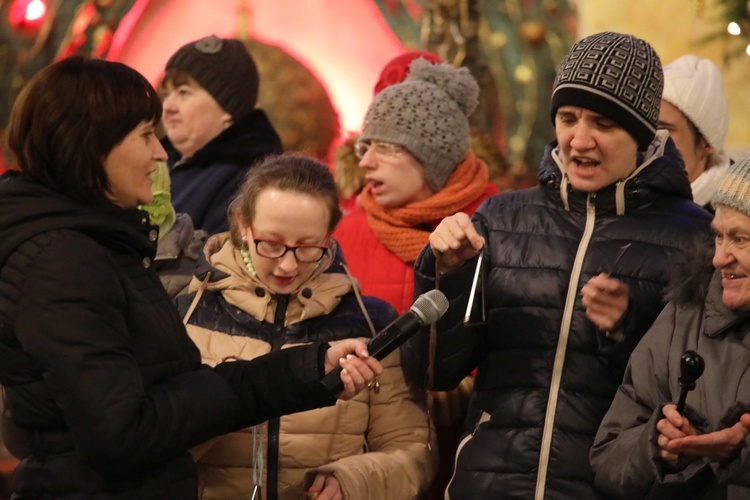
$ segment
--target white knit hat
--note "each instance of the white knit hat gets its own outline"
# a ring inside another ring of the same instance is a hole
[[[712,61],[689,54],[682,56],[664,67],[664,84],[663,99],[679,109],[696,127],[717,154],[723,154],[725,140],[728,128],[728,110],[721,71]]]

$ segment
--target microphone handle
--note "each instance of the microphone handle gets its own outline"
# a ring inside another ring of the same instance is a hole
[[[686,402],[686,397],[689,390],[685,387],[681,387],[680,395],[676,407],[677,412],[681,415],[683,415],[684,409]]]
[[[321,383],[329,394],[333,396],[343,391],[343,383],[340,378],[342,370],[341,366],[335,367],[329,372],[321,379]]]
[[[367,342],[368,353],[378,360],[381,360],[419,331],[422,327],[423,323],[413,311],[409,310],[392,322]]]
[[[420,330],[423,324],[417,315],[410,310],[399,317],[387,326],[379,333],[367,342],[367,346],[369,355],[380,361]],[[343,389],[343,383],[340,376],[342,370],[341,366],[337,366],[324,376],[320,381],[330,395],[334,395],[340,393]]]

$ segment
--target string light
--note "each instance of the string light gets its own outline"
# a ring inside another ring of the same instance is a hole
[[[47,0],[14,0],[9,9],[8,13],[10,25],[16,29],[25,30],[35,30],[41,26],[47,13]]]
[[[45,2],[41,0],[31,0],[28,5],[26,9],[25,16],[26,22],[32,22],[41,20],[45,15],[47,10],[47,6]]]
[[[737,23],[733,21],[728,24],[727,29],[728,33],[731,35],[737,36],[741,34],[741,29],[738,23]]]

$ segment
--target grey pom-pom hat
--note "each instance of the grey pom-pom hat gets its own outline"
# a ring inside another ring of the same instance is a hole
[[[410,64],[408,77],[401,83],[390,86],[376,96],[367,112],[359,142],[380,141],[401,145],[420,161],[424,169],[426,181],[435,193],[443,188],[451,174],[466,157],[470,148],[470,132],[468,118],[478,104],[479,86],[467,68],[456,68],[447,63],[434,64],[420,57]]]

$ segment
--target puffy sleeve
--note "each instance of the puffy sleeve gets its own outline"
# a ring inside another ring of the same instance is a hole
[[[437,324],[437,341],[435,357],[434,382],[433,390],[442,391],[454,389],[477,365],[485,342],[485,328],[482,324],[464,325],[463,321],[470,293],[478,257],[474,257],[457,270],[441,275],[439,288],[449,300],[449,308]],[[422,386],[427,365],[429,346],[429,329],[425,328],[421,333],[413,338],[403,346],[402,352],[409,382],[418,387]],[[422,250],[415,263],[415,297],[435,288],[435,258],[429,245]],[[489,206],[486,202],[472,217],[472,221],[479,234],[487,238],[484,211]],[[483,264],[484,273],[488,271],[488,261],[485,256]],[[475,310],[471,317],[480,317],[481,313]],[[482,301],[475,299],[475,306]]]
[[[19,343],[38,366],[50,401],[36,401],[36,408],[25,405],[27,422],[39,416],[59,414],[69,431],[80,459],[105,477],[117,477],[148,469],[211,437],[263,420],[273,415],[332,403],[320,385],[321,356],[326,346],[318,344],[250,362],[225,363],[213,369],[200,365],[196,350],[195,363],[171,376],[146,385],[136,352],[140,347],[133,342],[131,329],[134,318],[128,316],[128,294],[118,266],[111,254],[92,240],[68,231],[36,258],[21,291],[15,328]],[[195,349],[181,328],[170,332],[152,331],[174,359],[180,359],[184,349]],[[279,390],[272,391],[268,380],[274,380]],[[154,313],[173,314],[154,306]]]

